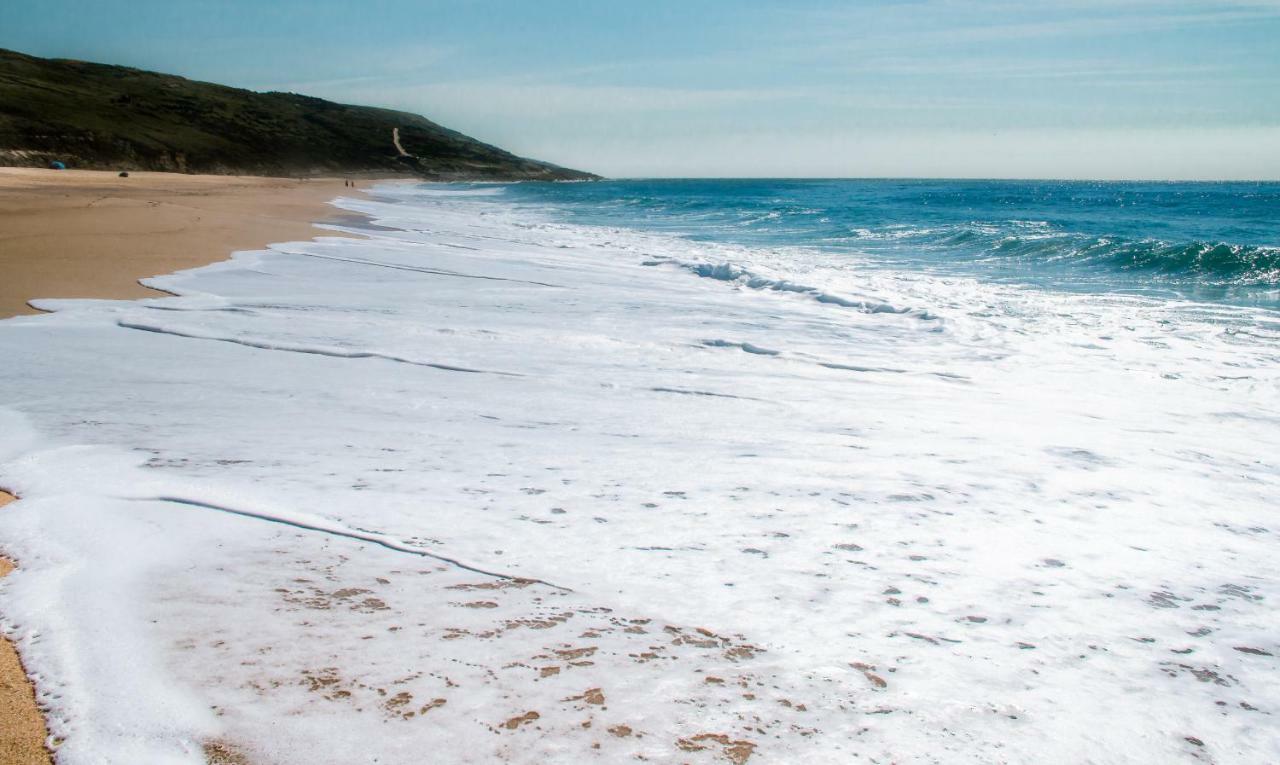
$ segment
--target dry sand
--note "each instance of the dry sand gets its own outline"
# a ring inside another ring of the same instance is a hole
[[[33,689],[24,671],[15,648],[8,640],[0,639],[0,765],[46,765],[52,761],[44,745],[47,734],[42,716],[37,706]],[[13,568],[12,562],[0,556],[0,577],[7,575]],[[0,509],[16,499],[6,492],[0,490]]]
[[[150,298],[160,294],[136,283],[138,279],[224,260],[233,250],[258,248],[272,242],[311,238],[319,233],[311,222],[339,217],[325,202],[347,191],[341,179],[290,179],[139,172],[120,179],[115,172],[0,168],[0,318],[37,312],[26,303],[36,298]]]

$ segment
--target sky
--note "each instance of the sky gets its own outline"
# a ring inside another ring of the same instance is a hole
[[[1280,179],[1280,0],[731,0],[457,0],[449,3],[426,0],[12,0],[0,16],[0,46],[29,53],[128,65],[259,90],[287,90],[347,102],[403,109],[523,155],[614,177],[948,177],[1214,179]]]

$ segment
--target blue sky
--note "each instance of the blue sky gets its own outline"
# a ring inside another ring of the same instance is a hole
[[[551,0],[401,0],[244,2],[240,0],[14,0],[0,17],[0,45],[29,53],[125,64],[256,89],[290,90],[342,101],[407,109],[518,153],[615,176],[827,176],[1231,178],[1280,178],[1280,0],[878,0],[869,2],[717,0],[623,2]]]

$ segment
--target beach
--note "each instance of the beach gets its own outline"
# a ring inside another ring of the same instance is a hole
[[[0,35],[0,765],[1280,765],[1280,98],[1280,0],[1080,2],[564,3],[140,3],[44,0],[6,5]]]
[[[69,298],[134,299],[165,294],[139,284],[139,279],[200,266],[228,257],[233,251],[263,246],[271,242],[310,236],[316,231],[312,222],[333,218],[338,212],[326,203],[347,188],[344,180],[329,178],[288,179],[134,172],[123,178],[115,172],[0,168],[0,318],[37,313],[28,300]],[[47,734],[32,688],[12,643],[0,641],[0,764],[15,765],[50,762],[44,743]],[[15,564],[0,556],[0,578],[12,572]],[[15,498],[0,490],[0,510]]]
[[[34,313],[27,301],[37,298],[95,298],[130,299],[154,296],[158,293],[137,283],[140,278],[191,268],[226,258],[232,251],[260,247],[272,242],[311,236],[314,222],[335,214],[325,203],[344,189],[342,179],[291,179],[136,172],[123,179],[115,172],[16,168],[0,168],[0,317]]]
[[[1280,744],[1269,721],[1280,700],[1271,604],[1280,593],[1270,517],[1280,482],[1276,313],[1267,308],[1134,293],[1131,270],[1114,277],[1125,291],[1068,289],[1053,270],[1043,284],[1009,283],[959,266],[955,249],[928,267],[901,260],[943,240],[977,248],[1122,240],[1010,216],[1002,205],[1021,192],[1043,201],[1053,189],[951,184],[929,199],[956,199],[958,223],[928,219],[894,182],[633,182],[610,184],[379,184],[307,214],[326,221],[194,269],[148,277],[152,292],[135,300],[35,300],[47,312],[0,321],[0,487],[21,498],[0,511],[0,551],[21,566],[0,591],[5,630],[34,678],[59,764],[244,762],[278,765],[419,761],[426,751],[447,762],[1023,762],[1272,762]],[[861,222],[871,200],[915,221],[853,228],[859,253],[788,244],[808,221],[822,238],[848,198]],[[866,244],[914,237],[923,242],[875,263]]]

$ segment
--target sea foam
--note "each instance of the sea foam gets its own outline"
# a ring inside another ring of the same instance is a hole
[[[618,227],[571,225],[502,202],[501,191],[388,185],[337,205],[373,218],[362,239],[318,237],[149,281],[178,296],[128,302],[57,301],[55,314],[0,322],[0,484],[24,497],[0,514],[0,549],[23,564],[1,587],[4,624],[36,678],[63,763],[200,762],[210,741],[260,762],[416,762],[425,750],[448,762],[716,761],[1109,762],[1274,762],[1280,755],[1276,629],[1275,498],[1280,492],[1280,324],[1269,310],[1029,289],[907,269],[871,268],[810,252],[705,243]]]

